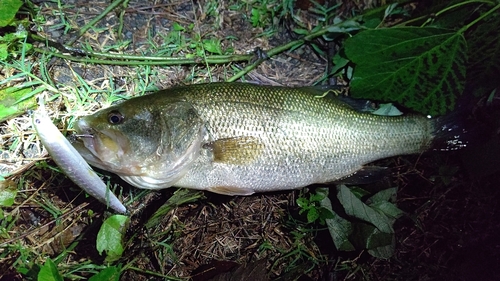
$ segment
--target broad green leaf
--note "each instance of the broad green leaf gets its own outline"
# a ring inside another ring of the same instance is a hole
[[[365,196],[370,194],[371,193],[361,187],[355,186],[348,189],[350,189],[350,190],[356,197],[360,199]]]
[[[37,280],[40,281],[63,281],[63,277],[62,276],[59,272],[56,265],[55,266],[54,262],[49,258],[48,257],[45,263],[41,268],[38,274]]]
[[[394,245],[386,245],[388,246],[383,246],[372,249],[369,249],[368,252],[371,256],[381,259],[387,259],[392,257],[394,253],[395,247]]]
[[[366,204],[371,205],[369,204],[380,202],[394,201],[397,192],[397,188],[389,188],[382,190],[373,195],[369,198],[366,200]]]
[[[383,104],[380,104],[379,108],[371,113],[376,115],[389,116],[398,116],[403,114],[400,110],[391,103],[387,103]]]
[[[388,246],[393,244],[394,240],[394,233],[386,233],[382,232],[376,228],[374,228],[372,232],[367,239],[366,245],[366,249],[374,249],[380,247]]]
[[[19,0],[0,0],[0,27],[4,27],[11,23],[19,9],[22,6],[23,2]]]
[[[356,249],[354,247],[348,238],[352,231],[351,223],[334,212],[333,211],[331,202],[327,195],[329,190],[326,188],[321,188],[317,191],[326,195],[320,203],[321,207],[322,207],[330,211],[333,217],[329,219],[325,219],[326,224],[335,246],[339,251],[352,251]]]
[[[350,60],[356,64],[351,84],[351,93],[353,97],[374,99],[384,101],[396,102],[421,113],[433,115],[442,115],[454,108],[457,97],[464,90],[466,54],[466,42],[461,33],[456,32],[445,29],[405,27],[401,28],[379,29],[363,31],[345,41],[345,53]]]
[[[317,210],[319,214],[320,219],[324,219],[322,220],[328,219],[332,219],[334,218],[333,211],[330,209],[329,209],[322,207],[318,207]]]
[[[109,266],[93,276],[88,280],[91,281],[119,281],[120,273],[120,269],[115,266]]]
[[[337,196],[339,200],[347,214],[354,217],[370,223],[377,227],[381,231],[387,233],[392,233],[394,232],[392,227],[391,220],[370,207],[362,202],[356,195],[352,193],[350,189],[344,185],[337,186],[338,192]]]
[[[106,260],[110,262],[114,261],[120,258],[123,252],[123,243],[122,239],[124,234],[126,230],[126,226],[129,220],[128,216],[120,215],[113,215],[104,221],[98,233],[97,238],[97,250],[101,255],[104,250],[107,255]]]
[[[375,257],[380,258],[388,259],[394,254],[395,246],[395,237],[394,233],[389,234],[380,232],[378,229],[375,229],[372,234],[367,240],[367,247],[369,254]]]
[[[0,90],[0,123],[8,119],[24,113],[27,109],[31,109],[36,107],[36,101],[34,97],[26,99],[20,102],[18,101],[24,97],[32,91],[29,87],[21,89],[13,87]]]
[[[398,208],[393,203],[385,201],[386,202],[377,202],[369,205],[369,206],[390,218],[396,219],[400,217],[400,216],[404,214],[404,212]]]
[[[393,239],[394,233],[386,233],[382,232],[378,229],[372,225],[364,222],[357,222],[353,224],[353,231],[350,237],[351,241],[358,247],[364,249],[374,249],[382,246],[391,245]]]
[[[8,207],[13,205],[17,192],[17,186],[15,182],[10,180],[1,180],[0,183],[0,206],[4,206]]]

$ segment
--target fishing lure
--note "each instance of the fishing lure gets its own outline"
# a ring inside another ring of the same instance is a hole
[[[42,101],[40,101],[39,109],[33,113],[32,117],[33,125],[41,142],[45,147],[55,162],[61,169],[72,181],[89,194],[119,213],[127,213],[125,206],[119,200],[107,187],[102,180],[92,169],[88,164],[52,122],[46,111]]]

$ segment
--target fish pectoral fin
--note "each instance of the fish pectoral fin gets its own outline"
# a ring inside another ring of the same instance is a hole
[[[361,184],[367,184],[376,182],[381,180],[388,175],[390,170],[386,167],[374,166],[364,166],[359,170],[352,174],[344,178],[335,181],[336,184],[346,184],[350,185]]]
[[[219,139],[210,143],[209,145],[212,149],[214,157],[213,161],[218,163],[233,164],[238,165],[251,163],[258,158],[261,154],[265,146],[259,138],[251,136],[242,136],[238,137]]]
[[[208,189],[209,191],[220,194],[225,195],[234,196],[239,195],[246,196],[251,195],[255,192],[253,190],[249,189],[232,186],[215,186],[217,187],[212,187]]]

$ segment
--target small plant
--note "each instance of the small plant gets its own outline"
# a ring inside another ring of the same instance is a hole
[[[321,201],[325,199],[326,195],[321,193],[309,193],[309,198],[301,197],[296,200],[297,204],[300,208],[299,214],[304,214],[305,212],[307,218],[307,222],[310,223],[318,222],[322,225],[325,225],[325,219],[332,219],[333,215],[332,211],[320,205]]]
[[[283,1],[269,0],[263,0],[261,1],[254,1],[251,6],[250,13],[250,21],[253,27],[259,27],[264,29],[272,33],[276,31],[279,21],[289,17],[293,12],[294,1],[288,0]]]

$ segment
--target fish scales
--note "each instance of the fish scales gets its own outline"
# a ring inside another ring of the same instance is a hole
[[[188,97],[198,111],[201,119],[205,121],[212,140],[244,136],[254,136],[262,141],[265,147],[260,156],[251,163],[230,166],[225,163],[210,164],[210,153],[206,154],[178,184],[185,187],[196,188],[200,182],[209,182],[216,186],[243,186],[257,192],[302,187],[312,183],[330,182],[351,174],[358,170],[365,164],[378,159],[400,154],[417,153],[427,149],[431,138],[431,129],[426,118],[418,116],[396,117],[384,117],[360,113],[334,100],[318,98],[300,88],[257,87],[245,84],[233,84],[229,86],[222,84],[216,89],[202,85],[196,94]]]
[[[428,149],[434,137],[435,123],[430,119],[416,115],[389,117],[359,112],[336,99],[316,97],[322,93],[312,88],[293,88],[266,86],[238,83],[212,83],[179,87],[132,99],[80,119],[75,126],[79,134],[92,134],[94,138],[85,138],[82,145],[77,146],[92,165],[114,172],[136,187],[157,189],[174,186],[206,190],[226,194],[246,195],[259,192],[300,188],[315,183],[331,182],[348,176],[359,170],[366,164],[382,158],[404,154],[420,153]],[[99,134],[115,140],[122,148],[111,155],[101,155],[96,150]],[[118,114],[124,119],[117,124],[109,124],[110,114]]]

